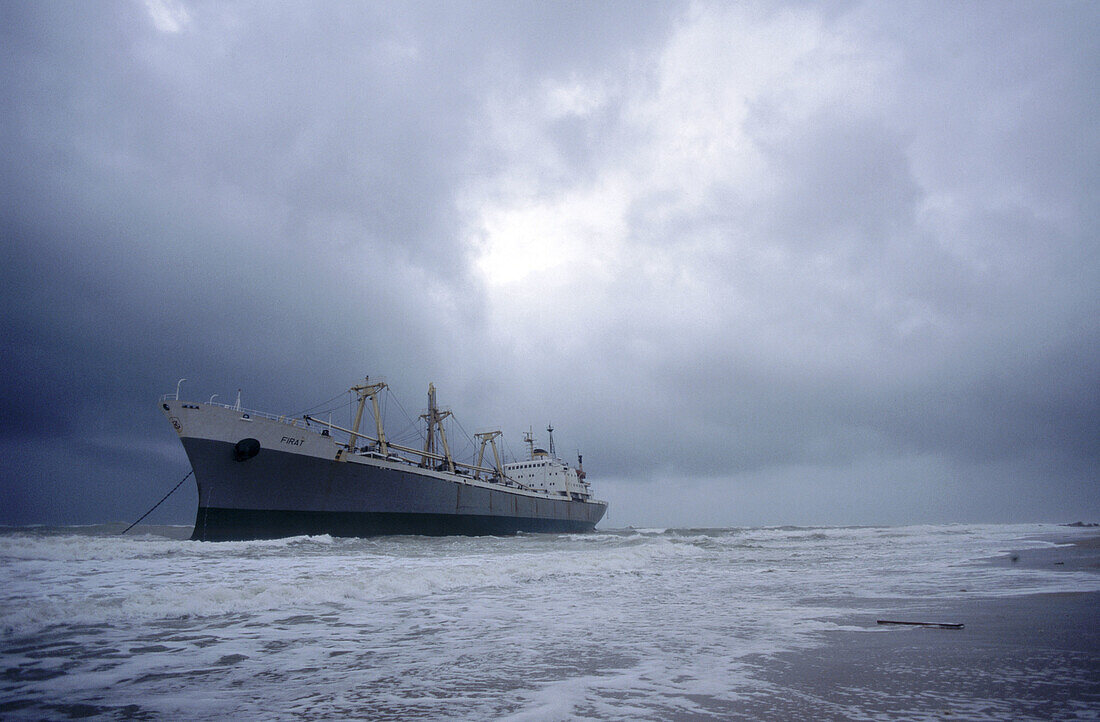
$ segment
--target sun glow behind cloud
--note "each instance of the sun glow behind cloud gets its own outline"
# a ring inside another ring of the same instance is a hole
[[[192,19],[185,6],[174,0],[144,0],[145,7],[155,26],[160,32],[173,34],[183,31]]]
[[[739,8],[696,9],[682,23],[655,57],[630,60],[630,74],[545,80],[526,94],[493,97],[486,111],[486,147],[504,155],[503,172],[466,189],[463,203],[477,274],[483,279],[499,331],[514,330],[525,308],[550,302],[575,311],[573,322],[591,330],[610,323],[621,328],[627,315],[651,333],[697,328],[702,335],[716,331],[715,324],[750,312],[755,292],[770,297],[771,289],[761,275],[789,284],[791,274],[806,273],[805,282],[814,283],[814,272],[788,252],[779,251],[756,215],[785,190],[770,155],[773,146],[832,106],[843,105],[849,113],[873,114],[879,60],[858,53],[842,32],[827,31],[812,13],[786,12],[770,16]]]
[[[532,276],[552,277],[567,288],[571,279],[598,273],[617,252],[624,238],[627,195],[614,179],[607,179],[600,188],[586,187],[573,189],[563,194],[541,199],[516,199],[512,203],[492,206],[484,209],[479,222],[482,239],[477,266],[489,287],[512,286],[518,282],[531,281]],[[543,287],[537,281],[532,287]]]

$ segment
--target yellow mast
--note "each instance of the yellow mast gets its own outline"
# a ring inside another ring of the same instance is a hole
[[[478,469],[475,473],[475,478],[479,478],[485,453],[485,447],[487,443],[491,445],[494,459],[494,469],[499,479],[504,479],[504,474],[496,442],[496,439],[502,435],[502,431],[497,430],[492,431],[476,433],[475,436],[480,442],[480,447],[477,464]]]
[[[430,464],[429,459],[433,457],[438,458],[435,443],[435,434],[437,429],[443,446],[443,455],[448,471],[454,474],[455,466],[450,451],[442,421],[451,415],[451,411],[439,411],[436,402],[436,394],[434,383],[430,383],[428,392],[429,400],[428,412],[419,417],[426,421],[428,425],[423,457],[420,466],[426,467]]]
[[[371,399],[375,421],[380,453],[384,456],[388,454],[388,447],[385,437],[377,396],[387,385],[383,382],[369,383],[369,377],[365,377],[365,384],[353,386],[350,390],[358,394],[359,403],[352,431],[348,444],[349,448],[354,450],[356,441],[359,436],[359,429],[367,397]]]

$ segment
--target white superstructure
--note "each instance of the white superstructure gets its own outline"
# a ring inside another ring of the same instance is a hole
[[[507,477],[524,486],[534,490],[574,500],[588,500],[591,496],[590,487],[585,478],[580,456],[578,454],[578,467],[574,469],[554,454],[553,427],[548,425],[549,443],[550,451],[535,447],[532,432],[526,432],[524,440],[528,448],[528,460],[503,465]]]

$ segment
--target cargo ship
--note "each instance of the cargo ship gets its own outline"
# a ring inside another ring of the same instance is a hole
[[[426,426],[421,449],[388,442],[378,401],[387,384],[367,380],[350,388],[358,407],[350,429],[308,415],[282,416],[241,408],[239,394],[235,404],[182,401],[179,392],[160,398],[161,409],[178,435],[192,466],[198,490],[198,506],[192,539],[207,541],[266,539],[301,535],[364,536],[404,534],[425,535],[502,535],[520,532],[591,532],[607,511],[607,503],[593,498],[579,455],[576,468],[556,457],[552,426],[548,426],[549,448],[537,447],[532,432],[525,434],[526,458],[503,462],[499,430],[476,433],[477,460],[460,461],[452,455],[443,422],[452,413],[437,407],[435,385],[429,384],[427,412],[418,417]],[[373,429],[361,429],[368,402],[374,420]]]

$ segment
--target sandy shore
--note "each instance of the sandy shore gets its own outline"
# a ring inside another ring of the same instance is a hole
[[[742,702],[723,711],[727,717],[747,719],[899,719],[1021,720],[1100,719],[1100,593],[1037,594],[992,598],[967,598],[961,593],[958,599],[893,604],[888,615],[898,619],[965,623],[965,630],[877,626],[880,609],[851,618],[848,623],[868,629],[863,632],[841,631],[826,633],[824,647],[759,661],[753,676],[767,684],[766,692],[752,691]],[[1019,551],[989,561],[993,564],[1100,571],[1100,533],[1071,546]]]

